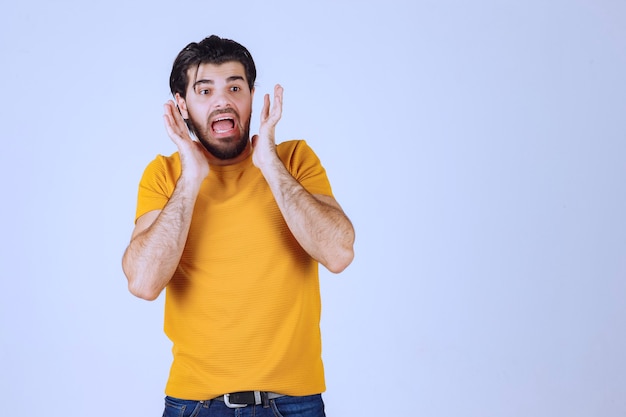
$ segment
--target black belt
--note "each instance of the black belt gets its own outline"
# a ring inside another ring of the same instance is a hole
[[[215,400],[223,401],[230,408],[238,408],[245,407],[249,405],[262,405],[266,407],[269,406],[269,400],[284,396],[284,395],[271,392],[257,391],[245,391],[243,392],[237,392],[223,395],[215,398]]]

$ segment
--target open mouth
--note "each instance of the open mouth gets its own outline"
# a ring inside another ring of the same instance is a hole
[[[232,117],[224,116],[226,117],[221,117],[213,121],[211,126],[213,131],[218,134],[226,133],[234,129],[235,125],[235,121]]]

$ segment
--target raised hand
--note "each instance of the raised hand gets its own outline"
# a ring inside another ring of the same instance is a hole
[[[274,88],[274,95],[273,104],[270,109],[270,98],[269,94],[265,94],[263,107],[261,113],[261,120],[258,134],[252,137],[251,142],[253,149],[253,153],[252,157],[254,165],[260,168],[276,159],[275,127],[281,118],[282,114],[283,96],[283,88],[278,83]]]
[[[182,169],[181,177],[200,182],[202,182],[209,172],[209,167],[206,150],[199,142],[192,140],[189,134],[187,126],[181,114],[173,101],[169,100],[164,106],[164,118],[166,130],[170,138],[178,148],[181,161]]]

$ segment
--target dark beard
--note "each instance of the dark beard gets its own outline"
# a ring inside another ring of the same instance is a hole
[[[229,160],[237,157],[244,151],[249,141],[250,121],[250,117],[247,123],[246,123],[244,131],[238,141],[233,144],[230,144],[226,146],[221,146],[210,143],[208,139],[197,128],[191,119],[186,120],[188,126],[190,130],[209,153],[221,160]]]

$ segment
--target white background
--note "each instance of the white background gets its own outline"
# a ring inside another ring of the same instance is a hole
[[[171,359],[170,346],[162,331],[163,297],[150,304],[130,295],[119,263],[133,226],[137,184],[144,167],[155,155],[175,152],[163,128],[162,105],[169,97],[168,78],[173,58],[188,43],[214,33],[237,40],[251,49],[259,70],[252,131],[257,128],[261,97],[279,81],[285,88],[285,109],[278,131],[279,139],[305,138],[323,160],[338,199],[357,227],[356,260],[341,276],[322,271],[324,352],[328,390],[326,397],[328,416],[626,416],[626,153],[626,3],[619,0],[435,1],[313,1],[309,2],[119,1],[5,1],[0,9],[0,82],[3,94],[0,111],[2,197],[0,223],[0,402],[4,414],[66,416],[156,416],[162,414],[162,397]]]

